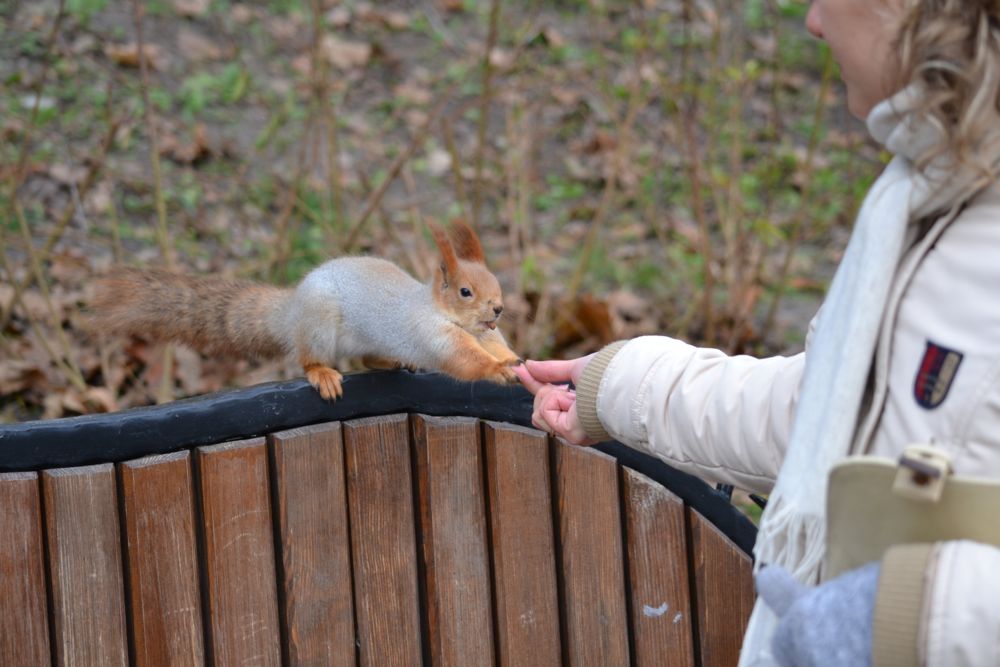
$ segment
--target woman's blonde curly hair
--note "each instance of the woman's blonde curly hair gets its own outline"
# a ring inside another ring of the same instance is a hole
[[[898,37],[901,76],[903,84],[922,83],[927,93],[918,114],[943,130],[943,139],[918,160],[918,166],[924,166],[939,155],[950,152],[952,158],[982,171],[982,185],[996,178],[1000,146],[997,141],[1000,131],[1000,0],[906,0],[907,7]]]

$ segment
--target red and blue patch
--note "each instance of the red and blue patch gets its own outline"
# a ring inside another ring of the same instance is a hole
[[[932,409],[938,407],[946,398],[964,356],[961,352],[939,345],[928,340],[923,358],[919,366],[914,385],[914,395],[918,404],[925,409]]]

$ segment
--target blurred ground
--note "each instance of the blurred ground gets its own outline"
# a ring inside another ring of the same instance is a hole
[[[300,374],[295,365],[219,361],[179,347],[166,357],[162,345],[87,337],[78,327],[94,277],[125,263],[291,284],[323,259],[345,253],[378,253],[424,279],[433,260],[423,220],[463,217],[476,224],[509,304],[502,327],[524,357],[570,356],[588,352],[615,338],[661,332],[735,352],[767,354],[795,351],[839,255],[858,200],[880,163],[860,124],[843,114],[842,90],[824,49],[801,27],[804,2],[680,0],[538,2],[465,0],[346,2],[291,0],[239,3],[222,0],[83,0],[8,2],[0,6],[0,420],[19,420],[116,409]]]

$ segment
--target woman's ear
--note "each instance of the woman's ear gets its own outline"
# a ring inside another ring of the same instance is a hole
[[[478,263],[485,264],[485,256],[480,241],[471,226],[461,219],[457,219],[452,221],[450,229],[450,234],[457,256],[464,260]]]
[[[429,229],[438,248],[441,260],[440,267],[442,278],[443,287],[447,287],[458,273],[458,259],[454,248],[446,233],[435,223],[428,221],[427,224]]]

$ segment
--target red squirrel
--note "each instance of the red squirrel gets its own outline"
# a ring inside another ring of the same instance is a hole
[[[293,354],[303,368],[307,379],[327,401],[342,397],[342,376],[335,368],[336,361],[358,357],[368,368],[418,368],[441,371],[460,380],[487,380],[508,385],[518,381],[511,367],[521,363],[496,326],[503,309],[501,289],[495,276],[487,269],[481,243],[472,228],[459,220],[446,232],[432,223],[430,228],[441,258],[429,284],[421,283],[389,260],[362,256],[332,259],[309,272],[296,288],[283,288],[246,281],[181,275],[162,270],[121,269],[114,275],[100,279],[92,306],[93,326],[104,333],[181,342],[207,354],[245,358],[272,358]]]

